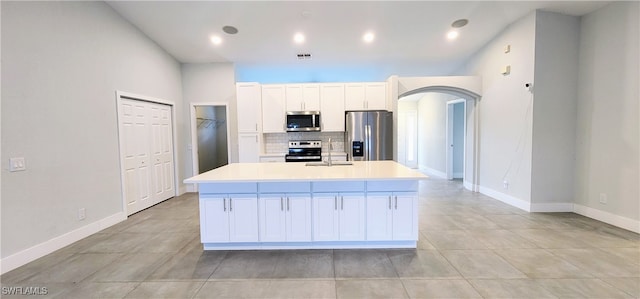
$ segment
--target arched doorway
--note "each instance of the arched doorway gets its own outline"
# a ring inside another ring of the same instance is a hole
[[[393,108],[396,113],[398,110],[398,100],[403,97],[424,93],[434,92],[452,95],[464,100],[466,105],[465,117],[467,122],[466,129],[465,144],[466,142],[465,155],[464,178],[463,183],[466,188],[475,192],[479,192],[479,134],[479,103],[481,96],[481,81],[479,77],[419,77],[403,78],[394,76],[390,78],[392,98],[394,103]],[[394,127],[398,128],[397,118],[394,115]],[[396,148],[398,140],[394,140]]]

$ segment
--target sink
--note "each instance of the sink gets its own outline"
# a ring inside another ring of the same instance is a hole
[[[353,163],[349,161],[333,161],[331,166],[346,166],[353,165]],[[328,168],[329,164],[326,162],[308,162],[304,165],[307,166],[327,166]]]

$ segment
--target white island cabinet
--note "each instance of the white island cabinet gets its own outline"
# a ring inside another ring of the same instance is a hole
[[[307,166],[303,163],[239,163],[227,165],[185,180],[185,183],[199,184],[201,239],[205,249],[213,250],[255,249],[364,248],[415,248],[418,240],[418,221],[417,204],[419,196],[419,181],[428,178],[418,172],[392,161],[354,161],[353,165]]]

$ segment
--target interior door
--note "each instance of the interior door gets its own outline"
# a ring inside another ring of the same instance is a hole
[[[153,168],[153,178],[155,195],[154,204],[172,197],[175,195],[174,186],[173,155],[171,117],[171,106],[152,103],[147,103],[151,116],[151,149]]]
[[[120,151],[122,167],[122,182],[125,210],[128,216],[175,195],[172,116],[172,107],[168,105],[149,102],[125,97],[120,95],[118,101],[118,122],[120,137]]]
[[[123,143],[121,148],[123,164],[123,186],[124,190],[126,207],[125,208],[128,215],[132,214],[153,205],[150,175],[151,160],[149,152],[149,126],[148,111],[144,102],[125,99],[120,100],[119,119]]]

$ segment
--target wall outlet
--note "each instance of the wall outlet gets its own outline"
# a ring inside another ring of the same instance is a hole
[[[81,221],[86,219],[86,209],[84,208],[80,208],[78,211],[78,220],[80,220]]]
[[[18,157],[14,158],[10,158],[10,162],[9,169],[10,172],[22,171],[26,170],[26,167],[25,158],[21,157]]]
[[[506,180],[504,180],[503,183],[503,187],[504,189],[508,189],[509,187],[509,182]]]
[[[599,202],[602,204],[607,204],[608,200],[607,198],[607,194],[605,193],[600,193],[599,196]]]

